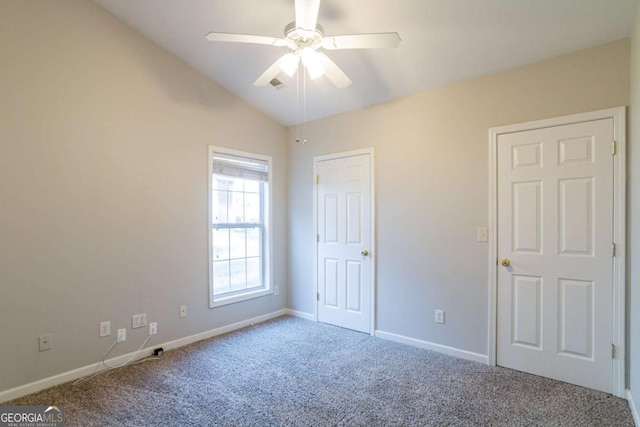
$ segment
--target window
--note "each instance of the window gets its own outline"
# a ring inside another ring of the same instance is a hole
[[[236,151],[210,146],[210,202],[210,306],[213,307],[237,302],[271,293],[270,267],[270,199],[269,194],[271,161],[270,157]]]

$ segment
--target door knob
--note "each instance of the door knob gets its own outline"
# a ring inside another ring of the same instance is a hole
[[[368,256],[369,254],[368,249],[367,251],[366,249],[362,251],[361,254],[363,256]]]
[[[501,260],[501,263],[503,267],[509,267],[511,264],[510,260],[506,258],[505,258]]]

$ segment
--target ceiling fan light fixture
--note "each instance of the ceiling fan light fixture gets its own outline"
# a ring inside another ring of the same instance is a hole
[[[304,47],[300,53],[301,59],[305,67],[308,71],[309,75],[312,80],[318,78],[324,74],[324,69],[321,56],[319,55],[317,51],[309,47]]]
[[[294,75],[297,69],[300,58],[298,54],[294,52],[290,52],[284,56],[280,62],[280,67],[284,73],[290,77]]]
[[[324,68],[320,67],[316,67],[310,68],[312,67],[307,67],[308,73],[309,71],[309,76],[311,80],[314,80],[319,77],[325,74]]]

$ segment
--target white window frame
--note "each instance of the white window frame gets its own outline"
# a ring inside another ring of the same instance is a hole
[[[273,294],[272,277],[272,256],[273,252],[271,227],[272,209],[272,158],[268,156],[225,148],[211,145],[208,150],[208,221],[209,273],[209,282],[210,308],[217,307],[248,300],[267,295]],[[213,158],[214,152],[218,153],[245,157],[265,161],[268,166],[268,178],[264,185],[262,204],[264,204],[263,213],[264,217],[263,224],[263,251],[262,255],[263,275],[264,286],[259,289],[253,289],[227,296],[218,297],[214,294],[213,279],[213,249],[212,194]]]

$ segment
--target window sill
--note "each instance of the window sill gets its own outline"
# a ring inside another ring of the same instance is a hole
[[[248,300],[264,296],[273,294],[273,289],[261,289],[258,290],[241,294],[227,297],[220,297],[216,298],[214,297],[210,303],[210,308],[213,308],[226,305]]]

